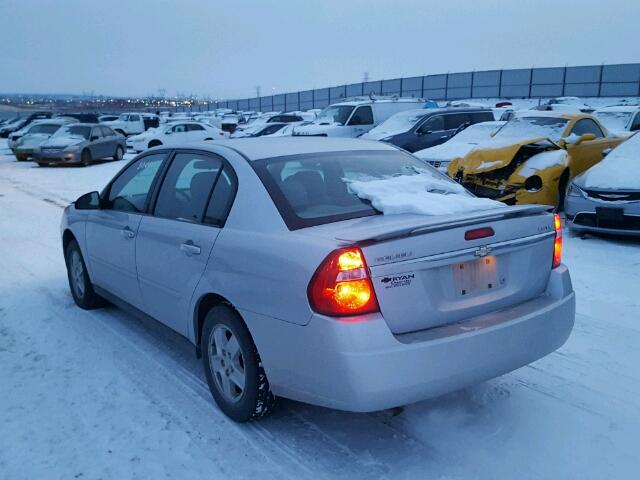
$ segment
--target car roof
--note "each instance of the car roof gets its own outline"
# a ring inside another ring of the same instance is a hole
[[[373,100],[369,99],[353,100],[331,103],[330,106],[353,106],[366,105],[386,103],[407,103],[424,104],[425,102],[424,100],[415,98],[399,98],[397,99],[379,99]]]
[[[591,118],[591,115],[586,114],[579,112],[574,113],[570,112],[559,111],[527,110],[522,110],[520,111],[516,111],[516,116],[521,117],[540,117],[561,118],[569,120],[575,119],[583,117]]]
[[[629,105],[622,106],[613,106],[603,107],[595,110],[594,113],[601,112],[621,112],[619,113],[634,112],[640,110],[640,106],[636,105],[635,106]]]
[[[80,123],[72,123],[68,125],[71,126],[75,127],[80,126],[93,127],[98,126],[105,126],[109,127],[107,125],[103,125],[99,123],[82,123],[78,122]]]
[[[238,152],[250,161],[291,155],[365,150],[372,151],[397,151],[396,147],[381,142],[346,138],[306,137],[282,137],[264,138],[258,137],[256,138],[241,138],[215,141],[215,146],[222,146]],[[203,142],[195,145],[199,148],[204,146],[211,148],[212,142]]]

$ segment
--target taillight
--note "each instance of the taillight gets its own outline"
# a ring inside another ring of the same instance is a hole
[[[562,256],[562,224],[560,216],[556,213],[554,216],[554,225],[555,235],[553,257],[552,268],[556,268],[561,264]]]
[[[350,247],[333,251],[321,264],[313,275],[307,290],[309,302],[313,310],[319,313],[330,316],[345,316],[365,314],[379,311],[377,300],[362,251],[356,247]]]
[[[464,237],[467,241],[471,240],[475,240],[490,237],[496,234],[491,227],[485,227],[466,231]]]

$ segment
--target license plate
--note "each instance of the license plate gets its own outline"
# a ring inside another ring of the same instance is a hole
[[[497,263],[497,258],[493,256],[487,256],[480,259],[468,262],[460,263],[452,265],[457,297],[464,297],[481,292],[499,288],[501,285],[498,278]]]
[[[622,208],[600,207],[596,207],[596,215],[598,223],[619,224],[623,223],[624,217],[624,209]]]

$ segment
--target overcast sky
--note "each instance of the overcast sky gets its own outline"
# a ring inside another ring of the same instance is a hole
[[[259,85],[263,95],[362,81],[364,72],[369,72],[370,79],[508,67],[576,65],[639,62],[640,4],[639,0],[403,0],[237,0],[225,1],[203,0],[0,0],[0,92],[49,93],[89,93],[118,95],[149,95],[166,88],[167,95],[192,93],[217,98],[244,98],[254,96]]]

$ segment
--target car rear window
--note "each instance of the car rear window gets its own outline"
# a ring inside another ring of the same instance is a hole
[[[351,151],[326,153],[297,155],[266,159],[250,162],[265,186],[288,227],[292,230],[350,219],[375,215],[380,213],[367,202],[351,192],[348,185],[350,181],[360,181],[375,180],[405,175],[427,174],[439,179],[448,178],[415,157],[401,151]]]

